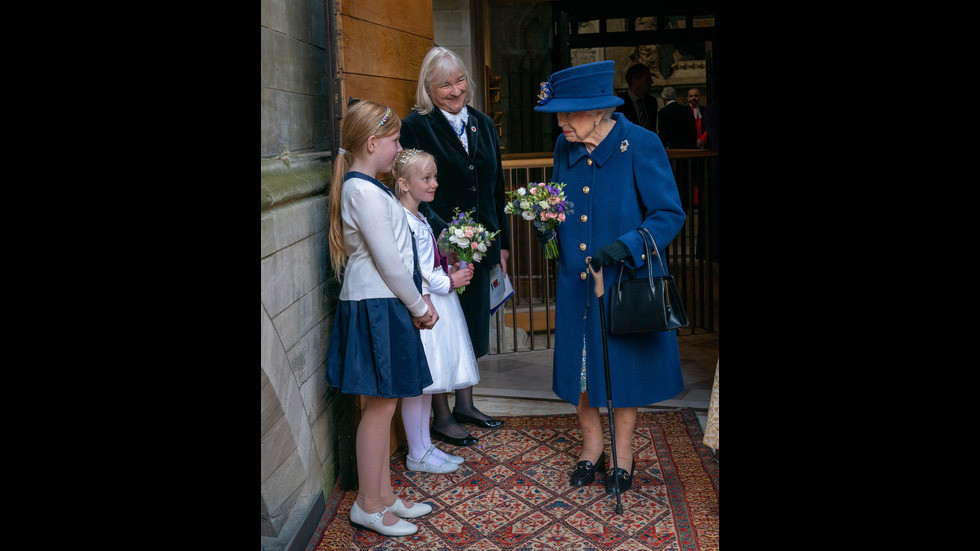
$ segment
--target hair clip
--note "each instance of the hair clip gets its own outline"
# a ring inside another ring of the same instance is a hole
[[[418,149],[405,149],[397,154],[395,162],[401,170],[411,159],[422,153],[422,151]]]
[[[383,118],[381,122],[378,126],[372,133],[372,135],[377,132],[380,128],[384,126],[385,124],[389,119],[391,112],[391,110],[389,106],[387,109],[386,107],[386,113]]]

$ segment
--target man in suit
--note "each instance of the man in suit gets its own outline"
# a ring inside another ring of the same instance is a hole
[[[633,65],[626,71],[625,78],[629,88],[618,96],[625,102],[615,110],[623,113],[627,120],[656,133],[656,126],[658,105],[656,99],[648,95],[652,82],[651,71],[647,65],[639,63]]]
[[[690,108],[676,102],[676,90],[670,86],[666,86],[662,91],[661,96],[665,104],[658,114],[658,134],[669,155],[669,149],[695,149],[697,145],[696,126],[694,117]],[[683,207],[686,212],[692,202],[689,172],[684,164],[679,164],[676,170],[675,179]]]
[[[700,97],[700,90],[695,87],[688,90],[688,104],[695,119],[696,129],[696,148],[703,149],[707,147],[707,127],[704,123],[703,110],[699,103]]]
[[[665,106],[658,112],[658,133],[666,149],[695,149],[697,145],[696,124],[691,109],[676,102],[676,90],[670,86],[665,86],[661,94]]]

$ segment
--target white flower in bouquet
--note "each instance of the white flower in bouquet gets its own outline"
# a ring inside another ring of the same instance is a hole
[[[495,232],[488,232],[484,226],[475,222],[470,216],[476,209],[461,214],[456,207],[454,217],[450,220],[445,237],[439,242],[440,250],[445,253],[452,252],[456,253],[461,262],[481,262],[493,239],[499,234],[499,230]],[[460,295],[466,287],[455,289]]]
[[[557,242],[554,230],[565,220],[567,215],[572,213],[573,202],[566,200],[563,190],[565,184],[532,182],[506,194],[511,199],[505,206],[505,212],[512,215],[519,214],[524,220],[533,221],[534,228],[543,235],[550,235],[544,246],[546,258],[557,258],[558,254]]]

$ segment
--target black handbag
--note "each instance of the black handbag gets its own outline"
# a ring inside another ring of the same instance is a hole
[[[643,240],[646,257],[647,277],[623,280],[623,264],[620,265],[619,279],[611,289],[610,320],[610,334],[623,335],[674,330],[689,325],[689,321],[673,276],[668,275],[661,255],[652,236],[645,227],[638,230]],[[647,241],[648,236],[653,248],[653,253],[660,260],[663,276],[653,276],[651,249]]]

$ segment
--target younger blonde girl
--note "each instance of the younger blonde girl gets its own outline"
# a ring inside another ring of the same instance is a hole
[[[402,417],[409,446],[407,465],[411,470],[439,473],[453,472],[464,461],[462,457],[443,452],[432,443],[429,420],[432,409],[433,394],[443,394],[472,386],[479,382],[479,372],[465,317],[455,289],[468,285],[473,276],[473,264],[462,270],[449,265],[439,252],[432,228],[419,210],[420,203],[433,201],[438,186],[435,160],[431,154],[417,149],[402,150],[396,157],[392,173],[393,185],[399,200],[404,207],[404,215],[414,235],[419,259],[423,290],[440,313],[440,323],[431,331],[425,331],[421,336],[433,383],[425,388],[421,396],[402,400]]]

